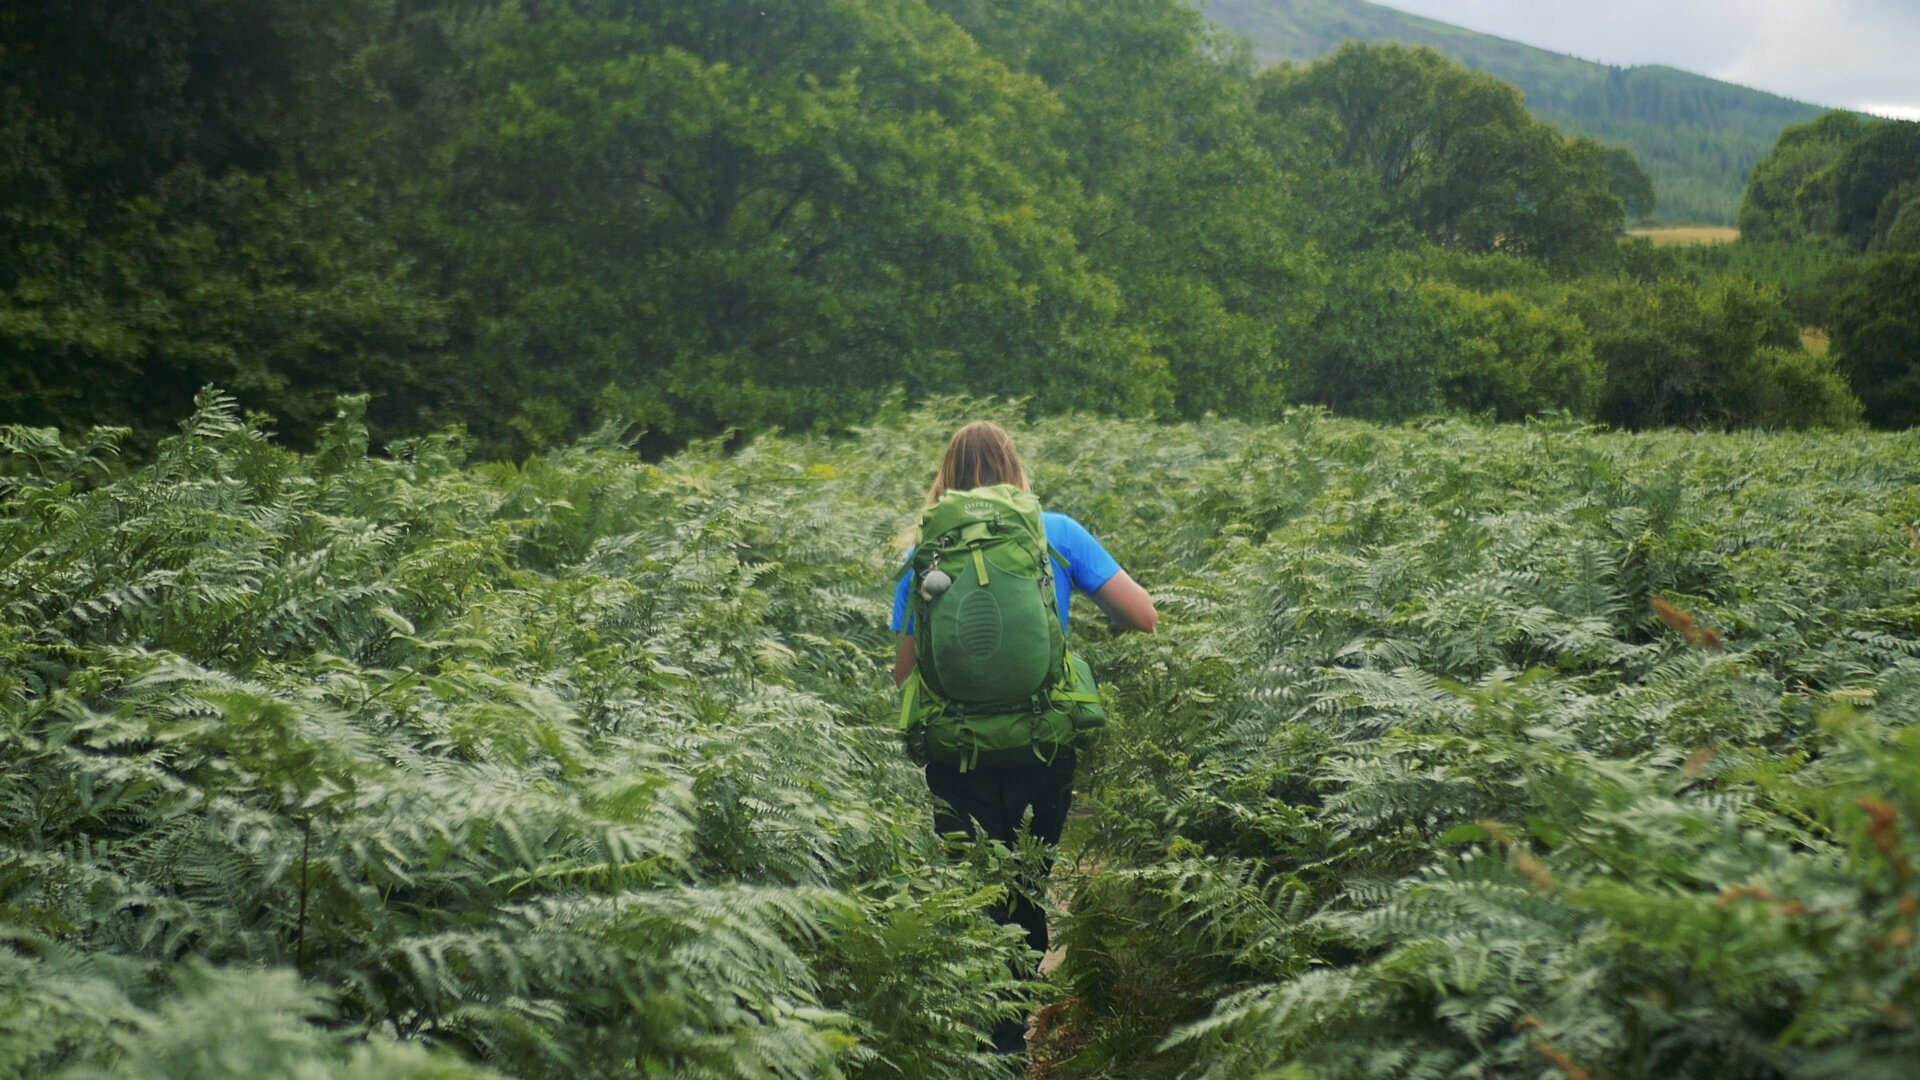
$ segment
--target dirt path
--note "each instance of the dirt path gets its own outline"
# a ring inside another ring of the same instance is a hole
[[[1028,1065],[1028,1076],[1034,1080],[1051,1080],[1078,1050],[1081,1041],[1071,1028],[1061,1027],[1071,1006],[1071,999],[1064,995],[1037,1009],[1030,1019]],[[1050,920],[1069,911],[1071,896],[1079,882],[1104,867],[1105,859],[1090,847],[1081,846],[1073,854],[1073,858],[1056,860],[1049,886]],[[1038,967],[1040,978],[1050,981],[1066,957],[1065,945],[1055,945],[1043,957]]]

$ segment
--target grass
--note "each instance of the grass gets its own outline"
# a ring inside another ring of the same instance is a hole
[[[1674,226],[1668,227],[1634,228],[1626,231],[1629,236],[1648,238],[1655,247],[1708,245],[1730,243],[1740,238],[1737,228],[1717,226]]]

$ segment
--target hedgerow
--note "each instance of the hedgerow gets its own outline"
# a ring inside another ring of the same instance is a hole
[[[613,430],[519,464],[468,465],[457,433],[398,443],[372,456],[352,398],[309,455],[290,454],[222,397],[203,394],[199,412],[139,470],[115,462],[116,434],[6,429],[0,452],[0,1076],[980,1076],[990,1019],[1043,1002],[1038,1068],[1057,1076],[1894,1076],[1915,1056],[1920,779],[1920,446],[1915,435],[1615,435],[1563,421],[1497,428],[1453,420],[1384,428],[1301,410],[1270,426],[1021,419],[1017,406],[958,399],[886,413],[850,440],[774,436],[643,463]],[[937,842],[922,782],[894,746],[886,608],[902,533],[954,425],[981,414],[1011,425],[1043,502],[1087,523],[1157,598],[1160,634],[1116,637],[1082,611],[1076,643],[1109,684],[1112,730],[1086,761],[1060,885],[1066,959],[1046,989],[1009,977],[1021,937],[979,918],[990,893],[1020,879],[1022,857]]]

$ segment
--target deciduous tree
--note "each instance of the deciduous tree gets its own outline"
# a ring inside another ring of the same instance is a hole
[[[1866,417],[1874,426],[1904,428],[1920,424],[1920,254],[1897,254],[1880,257],[1862,268],[1836,302],[1833,320],[1833,346],[1841,368],[1864,405]]]
[[[597,406],[678,438],[718,427],[855,421],[897,385],[916,395],[965,387],[985,393],[1030,395],[1043,406],[1151,410],[1166,392],[1158,361],[1129,348],[1114,326],[1118,298],[1078,254],[1071,226],[1077,193],[1052,142],[1059,107],[1041,84],[982,54],[959,28],[915,0],[835,0],[812,4],[690,1],[635,9],[582,2],[498,10],[478,32],[464,121],[440,152],[433,236],[468,307],[466,346],[492,397],[519,410],[512,423],[535,446],[578,430]]]
[[[1569,268],[1607,260],[1624,217],[1620,199],[1610,191],[1604,150],[1591,140],[1567,139],[1526,112],[1518,90],[1492,77],[1471,71],[1427,48],[1352,43],[1306,67],[1282,66],[1262,75],[1261,108],[1286,117],[1331,152],[1335,167],[1358,171],[1375,182],[1387,213],[1407,222],[1418,234],[1439,245],[1471,252],[1502,252],[1533,257]]]

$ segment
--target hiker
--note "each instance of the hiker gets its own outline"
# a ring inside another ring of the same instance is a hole
[[[923,509],[910,566],[896,588],[891,628],[901,635],[894,681],[903,688],[902,727],[909,751],[924,766],[928,787],[940,804],[933,819],[938,833],[979,833],[1011,846],[1029,809],[1031,834],[1052,848],[1060,839],[1071,801],[1075,745],[1106,719],[1089,669],[1064,649],[1071,591],[1087,593],[1115,628],[1153,633],[1158,615],[1151,599],[1080,523],[1062,513],[1041,513],[1008,433],[994,423],[979,420],[953,434]],[[1016,894],[989,915],[1022,926],[1034,951],[1045,954],[1050,942],[1043,908]],[[993,1033],[995,1050],[1004,1054],[1024,1053],[1024,1024],[1004,1021]]]

